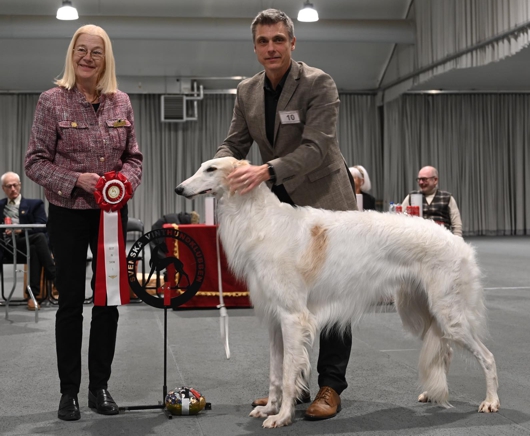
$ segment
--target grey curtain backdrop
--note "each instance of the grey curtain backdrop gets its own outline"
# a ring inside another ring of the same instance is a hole
[[[530,211],[528,129],[527,124],[530,114],[530,96],[525,94],[420,95],[406,95],[378,108],[375,95],[340,94],[341,106],[339,118],[339,142],[348,166],[362,164],[368,171],[372,181],[372,193],[385,211],[389,201],[401,201],[415,185],[414,180],[420,167],[428,164],[436,166],[440,173],[440,187],[453,193],[461,209],[465,235],[528,235]],[[234,94],[210,94],[198,103],[198,120],[184,123],[161,123],[160,118],[160,95],[131,95],[135,116],[137,137],[145,158],[143,181],[130,204],[130,215],[142,220],[149,231],[153,222],[165,213],[196,210],[204,221],[204,200],[189,201],[175,195],[173,187],[195,172],[201,163],[214,155],[217,146],[226,136],[232,115]],[[38,94],[0,94],[0,175],[9,170],[19,173],[23,183],[22,194],[30,198],[44,198],[42,188],[24,176],[23,162]],[[248,158],[252,163],[262,163],[254,146]]]
[[[464,235],[528,235],[530,211],[530,151],[528,146],[530,137],[530,94],[458,94],[454,95],[405,95],[385,105],[384,118],[384,201],[400,202],[408,192],[416,188],[415,180],[419,168],[428,165],[435,166],[439,172],[439,188],[452,192],[461,211]]]
[[[34,94],[0,94],[0,176],[8,171],[14,171],[20,175],[22,183],[22,195],[31,198],[40,198],[44,199],[44,192],[42,188],[26,178],[23,169],[23,163],[27,145],[29,140],[32,122],[35,109],[38,99],[38,95]],[[3,190],[0,195],[4,195]]]

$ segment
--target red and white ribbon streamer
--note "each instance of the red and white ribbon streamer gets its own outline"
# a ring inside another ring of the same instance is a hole
[[[217,225],[216,232],[216,250],[217,264],[218,278],[219,296],[220,304],[216,307],[220,309],[220,332],[221,336],[224,346],[227,359],[230,359],[231,354],[230,350],[229,341],[229,322],[228,313],[224,301],[223,297],[222,276],[221,263],[220,242],[219,229]]]
[[[94,195],[101,209],[95,284],[94,302],[95,306],[115,306],[129,303],[130,299],[129,285],[127,275],[126,253],[120,210],[132,196],[132,187],[124,175],[117,172],[108,172],[98,181]]]

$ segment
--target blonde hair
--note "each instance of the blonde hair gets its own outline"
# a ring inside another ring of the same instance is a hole
[[[73,62],[74,48],[78,39],[81,34],[85,34],[102,37],[104,44],[104,49],[105,53],[104,60],[104,68],[102,73],[98,79],[96,89],[103,94],[111,94],[117,92],[117,81],[115,71],[115,61],[113,53],[111,41],[105,30],[98,26],[90,24],[81,27],[76,31],[71,40],[67,51],[66,56],[64,71],[62,78],[56,79],[55,84],[70,90],[75,86],[76,82],[75,72]]]

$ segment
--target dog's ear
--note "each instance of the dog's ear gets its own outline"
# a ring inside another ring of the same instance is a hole
[[[239,167],[244,166],[250,165],[250,162],[247,160],[236,160],[234,163],[234,169]]]

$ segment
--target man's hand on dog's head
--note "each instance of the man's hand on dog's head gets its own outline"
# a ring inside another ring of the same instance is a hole
[[[269,180],[270,177],[267,164],[258,166],[256,165],[247,165],[238,167],[227,176],[231,193],[238,192],[241,196],[249,192],[258,186],[263,182]]]

